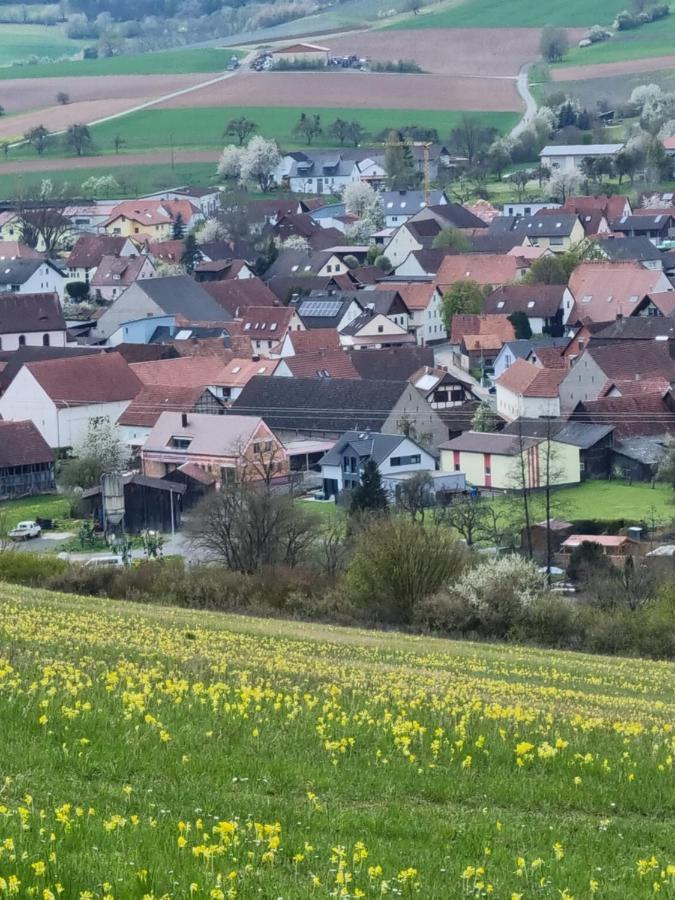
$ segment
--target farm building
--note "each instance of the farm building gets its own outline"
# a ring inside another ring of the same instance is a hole
[[[55,479],[54,454],[32,421],[16,421],[10,422],[0,421],[0,500],[52,492],[56,490]]]
[[[187,485],[175,482],[139,474],[124,475],[124,528],[129,533],[139,533],[147,529],[170,533],[181,525],[182,501]],[[104,525],[103,496],[101,487],[97,486],[83,492],[81,498],[82,506],[86,514],[94,519],[102,529]]]
[[[598,159],[603,158],[613,159],[624,146],[621,142],[611,144],[565,145],[548,145],[543,148],[540,153],[541,164],[555,172],[565,172],[574,173],[580,171],[580,165],[583,159],[588,158]]]
[[[311,63],[328,64],[330,52],[328,48],[317,45],[306,43],[297,43],[288,46],[273,50],[271,56],[274,63],[281,62],[293,64],[298,63]]]

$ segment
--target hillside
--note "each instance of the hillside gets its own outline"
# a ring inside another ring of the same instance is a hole
[[[450,642],[64,597],[0,585],[0,728],[3,734],[2,849],[0,853],[0,892],[62,897],[282,897],[459,896],[644,898],[673,888],[672,738],[674,667],[664,664]]]

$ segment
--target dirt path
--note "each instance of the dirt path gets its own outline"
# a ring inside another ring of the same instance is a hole
[[[584,80],[620,75],[634,74],[675,68],[675,55],[621,61],[566,67],[551,70],[553,82]]]
[[[168,150],[145,153],[133,153],[103,156],[38,159],[0,162],[0,175],[23,174],[35,172],[45,172],[65,170],[92,169],[108,169],[124,166],[163,164],[170,165],[172,153]],[[174,163],[212,162],[215,164],[219,156],[218,151],[174,151]]]

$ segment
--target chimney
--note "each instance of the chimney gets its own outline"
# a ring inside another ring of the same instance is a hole
[[[186,412],[181,413],[181,424],[184,429],[188,427],[188,416]]]

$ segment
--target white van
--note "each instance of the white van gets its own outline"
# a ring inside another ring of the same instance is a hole
[[[119,568],[124,566],[124,562],[121,555],[108,555],[91,558],[85,564],[85,568],[106,568],[110,567],[115,568]]]

